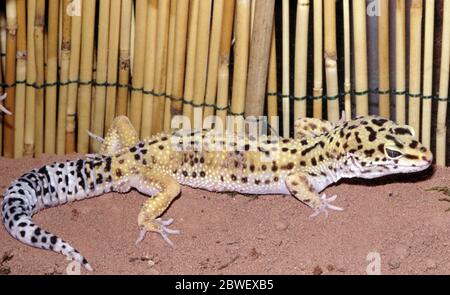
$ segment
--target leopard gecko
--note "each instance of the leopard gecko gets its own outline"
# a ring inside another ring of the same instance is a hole
[[[74,201],[101,195],[111,191],[124,193],[134,188],[145,195],[152,196],[143,205],[137,219],[141,233],[137,241],[142,240],[146,232],[157,232],[171,245],[168,235],[179,232],[168,227],[173,219],[164,220],[159,218],[180,192],[181,185],[218,192],[231,191],[247,194],[287,194],[293,196],[314,210],[313,215],[342,209],[332,204],[337,196],[318,195],[323,189],[343,178],[359,177],[369,179],[392,174],[414,172],[424,170],[430,166],[433,158],[432,153],[417,140],[411,127],[398,125],[392,121],[376,116],[359,117],[353,120],[334,124],[318,119],[306,118],[297,120],[295,126],[296,133],[294,138],[279,138],[272,136],[232,136],[204,130],[193,131],[179,130],[168,133],[161,133],[141,141],[127,117],[121,116],[114,120],[97,154],[89,155],[84,159],[51,164],[33,170],[14,180],[5,192],[1,208],[4,226],[13,237],[28,245],[61,253],[80,263],[88,270],[93,270],[85,258],[73,247],[55,235],[46,231],[32,221],[32,216],[41,210]]]

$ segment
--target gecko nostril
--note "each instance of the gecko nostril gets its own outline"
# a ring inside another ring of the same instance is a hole
[[[428,163],[432,163],[432,158],[430,158],[424,155],[423,157],[422,155],[422,160],[428,162]]]

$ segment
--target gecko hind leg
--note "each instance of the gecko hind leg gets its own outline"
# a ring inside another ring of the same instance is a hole
[[[136,244],[142,241],[145,237],[146,232],[150,231],[159,233],[166,243],[167,242],[170,246],[174,245],[167,235],[174,234],[179,234],[179,231],[167,227],[173,223],[173,219],[164,220],[159,217],[169,206],[174,199],[178,196],[181,190],[180,186],[176,180],[170,176],[160,173],[149,171],[142,171],[143,175],[137,182],[131,185],[144,194],[151,195],[157,190],[156,194],[144,203],[138,216],[138,225],[142,229],[136,242]]]
[[[97,141],[101,143],[98,153],[104,155],[111,156],[116,154],[123,150],[123,149],[130,148],[135,145],[139,142],[139,137],[135,129],[129,120],[126,116],[117,116],[113,121],[109,130],[104,138],[96,134],[94,134],[89,131],[87,131],[90,137]]]

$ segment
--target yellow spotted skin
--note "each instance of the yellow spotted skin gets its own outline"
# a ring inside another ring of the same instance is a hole
[[[112,156],[112,172],[116,190],[126,192],[132,187],[145,194],[154,196],[143,205],[138,218],[139,226],[144,230],[161,232],[161,223],[156,221],[180,192],[180,185],[220,192],[231,191],[249,194],[291,194],[312,208],[318,213],[340,208],[330,205],[331,199],[319,196],[319,192],[339,179],[352,177],[373,178],[391,174],[421,171],[430,166],[433,158],[431,152],[415,139],[414,131],[409,126],[400,126],[393,122],[376,116],[369,116],[335,124],[315,119],[300,119],[296,121],[296,138],[292,139],[269,138],[264,136],[257,138],[242,136],[212,134],[212,131],[178,131],[171,133],[162,133],[140,142],[127,117],[117,117],[102,146],[101,154]]]

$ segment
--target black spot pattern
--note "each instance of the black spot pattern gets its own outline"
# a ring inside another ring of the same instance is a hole
[[[64,254],[88,267],[87,262],[74,248],[57,237],[48,233],[32,222],[31,218],[33,214],[43,209],[59,205],[76,200],[99,195],[112,190],[111,157],[101,156],[97,156],[84,160],[78,160],[52,164],[31,171],[23,175],[11,184],[7,190],[1,207],[2,211],[3,222],[8,232],[22,242],[35,247],[53,250]]]

